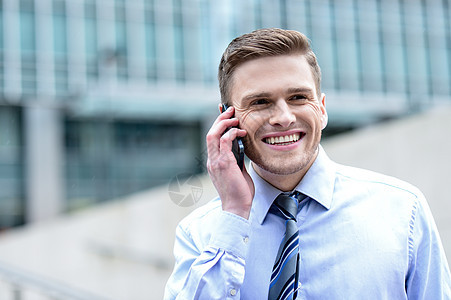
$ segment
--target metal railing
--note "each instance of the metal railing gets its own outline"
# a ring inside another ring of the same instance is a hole
[[[107,299],[98,295],[76,288],[70,286],[64,283],[29,272],[3,262],[0,262],[0,299],[5,300],[107,300]]]

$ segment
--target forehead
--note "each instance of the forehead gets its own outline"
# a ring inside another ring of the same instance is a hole
[[[237,67],[233,75],[231,89],[230,93],[232,101],[245,98],[248,94],[263,93],[277,94],[289,89],[300,88],[306,90],[310,90],[316,95],[315,83],[311,69],[304,55],[297,54],[285,55],[265,57],[254,59],[246,62]]]

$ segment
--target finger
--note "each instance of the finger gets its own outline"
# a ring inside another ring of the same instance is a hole
[[[245,130],[237,128],[232,128],[220,137],[220,150],[221,154],[224,154],[229,155],[230,152],[231,154],[232,144],[233,140],[234,140],[238,137],[243,137],[245,136],[247,132]]]
[[[239,122],[239,120],[238,119],[233,117],[234,118],[223,120],[215,125],[215,126],[210,129],[212,129],[211,133],[216,134],[222,135],[231,128],[236,127],[238,126]]]
[[[214,135],[207,135],[207,149],[208,155],[207,166],[210,173],[210,166],[213,170],[216,169],[226,169],[230,167],[232,161],[235,161],[235,157],[232,151],[232,145],[233,141],[238,137],[242,137],[246,135],[246,131],[238,128],[232,128],[218,138],[215,138]]]
[[[233,106],[231,106],[224,112],[219,114],[219,115],[216,119],[212,126],[213,126],[218,123],[222,121],[223,120],[232,118],[234,114],[235,110]]]
[[[217,125],[222,122],[226,120],[232,120],[236,118],[234,118],[235,108],[232,106],[230,106],[226,111],[220,114],[219,115],[215,120],[211,126],[211,128],[216,128]],[[233,124],[231,125],[226,125],[229,126],[234,126],[238,124]]]
[[[233,118],[231,119],[227,119],[215,124],[212,126],[207,134],[207,149],[209,150],[210,146],[213,149],[219,149],[219,140],[224,133],[227,129],[228,128],[233,126],[237,126],[239,122],[237,118]]]

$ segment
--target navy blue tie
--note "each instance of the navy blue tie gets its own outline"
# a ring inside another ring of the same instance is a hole
[[[296,191],[291,193],[282,193],[274,200],[273,207],[278,215],[279,215],[285,220],[286,228],[284,237],[280,245],[272,272],[268,299],[273,300],[295,299],[299,288],[299,233],[297,225],[296,218],[298,207],[299,199],[306,197],[302,194]]]

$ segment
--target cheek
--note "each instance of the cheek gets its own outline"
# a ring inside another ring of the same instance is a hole
[[[237,112],[237,117],[239,118],[240,122],[240,128],[245,129],[248,133],[248,135],[252,135],[254,133],[264,124],[265,120],[264,116],[262,116],[262,114],[255,112],[249,111],[238,114]]]
[[[315,104],[309,104],[308,106],[308,110],[304,112],[306,117],[306,120],[310,120],[309,123],[314,124],[318,124],[318,126],[322,129],[326,126],[324,126],[325,121],[324,117],[323,112],[320,106]]]
[[[321,109],[319,105],[315,102],[316,103],[309,103],[308,106],[311,111],[316,115],[321,115]]]

